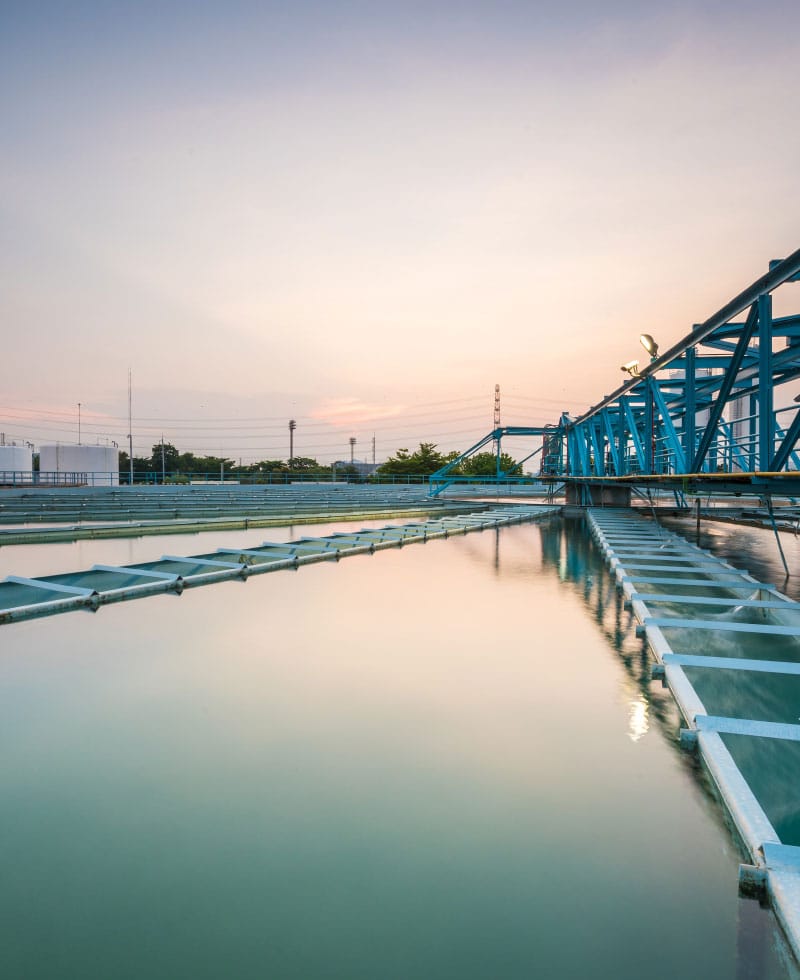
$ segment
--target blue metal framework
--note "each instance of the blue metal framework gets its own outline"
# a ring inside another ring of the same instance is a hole
[[[533,437],[544,436],[543,443],[517,463],[515,467],[521,467],[531,459],[543,451],[547,443],[548,436],[554,431],[553,427],[531,427],[507,426],[495,428],[474,445],[431,475],[430,480],[430,496],[437,496],[449,486],[459,483],[475,483],[477,478],[460,476],[456,472],[461,463],[491,442],[495,443],[496,467],[496,474],[494,478],[480,477],[480,482],[531,483],[530,477],[524,477],[507,473],[501,468],[502,440],[503,436],[524,437]]]
[[[547,427],[503,428],[491,433],[455,461],[432,476],[432,492],[441,492],[448,473],[462,460],[493,440],[499,444],[504,435],[542,435],[541,452],[541,477],[586,482],[622,481],[635,484],[665,483],[680,487],[717,485],[721,488],[751,486],[753,493],[800,483],[800,458],[794,449],[800,436],[800,407],[784,387],[800,377],[800,314],[773,316],[773,294],[782,284],[800,281],[800,248],[785,259],[771,262],[769,271],[666,352],[649,363],[615,391],[576,419],[563,414],[557,424]]]

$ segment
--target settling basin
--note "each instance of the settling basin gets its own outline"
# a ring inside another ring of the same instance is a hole
[[[741,849],[694,759],[677,748],[678,712],[668,692],[650,680],[650,658],[583,523],[554,520],[421,544],[100,609],[6,625],[0,633],[0,730],[3,745],[0,808],[0,976],[38,978],[207,978],[497,980],[544,978],[800,978],[772,912],[736,893]],[[171,551],[170,540],[148,538],[0,549],[1,574],[50,574],[98,563],[145,561]],[[182,550],[260,543],[266,535],[258,531],[180,536]],[[352,525],[325,524],[300,534],[352,530]]]

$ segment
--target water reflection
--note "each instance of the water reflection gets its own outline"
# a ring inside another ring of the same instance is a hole
[[[541,526],[543,564],[555,569],[560,580],[577,592],[610,646],[617,653],[625,671],[622,687],[622,697],[628,709],[628,737],[632,743],[641,743],[651,728],[651,717],[674,752],[674,757],[692,778],[705,800],[708,811],[716,821],[721,839],[729,839],[730,833],[718,801],[698,760],[678,750],[676,736],[681,720],[679,711],[666,686],[651,679],[652,660],[645,639],[636,639],[633,613],[625,608],[615,580],[591,538],[582,520],[565,520]],[[735,972],[737,979],[760,978],[779,973],[798,978],[798,967],[771,912],[751,900],[737,899],[737,958]],[[776,563],[763,555],[763,535],[751,536],[745,547],[737,551],[728,535],[715,530],[701,544],[740,567],[743,557],[759,578],[758,569],[774,570]],[[773,743],[768,739],[747,739],[733,737],[732,741],[746,764],[745,751],[753,751],[751,743]],[[796,808],[783,822],[794,830],[798,812]],[[784,771],[800,771],[797,765],[790,766],[783,759]],[[753,771],[770,769],[760,761]],[[716,547],[709,547],[712,536]],[[767,746],[775,753],[775,745]]]
[[[628,733],[631,741],[638,742],[649,730],[649,702],[640,692],[628,702],[629,712],[629,729]]]
[[[674,700],[665,687],[651,683],[651,660],[645,639],[635,637],[633,611],[625,608],[616,581],[590,537],[583,520],[562,520],[540,525],[543,565],[555,567],[560,580],[578,591],[607,642],[617,653],[633,686],[632,691],[624,690],[621,697],[631,705],[631,723],[629,731],[633,741],[639,741],[649,730],[651,717],[660,724],[662,731],[672,745],[681,722]],[[634,734],[633,706],[636,702],[636,738]]]

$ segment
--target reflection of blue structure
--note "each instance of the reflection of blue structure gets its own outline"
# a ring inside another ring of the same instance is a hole
[[[773,316],[773,293],[784,283],[800,281],[800,253],[799,249],[785,259],[771,263],[769,271],[661,356],[656,356],[639,372],[636,361],[624,367],[633,375],[623,385],[575,420],[564,413],[558,423],[548,427],[510,427],[496,429],[455,461],[432,475],[431,484],[434,495],[454,480],[450,474],[459,461],[494,440],[499,448],[503,436],[541,436],[541,444],[524,462],[541,452],[541,474],[544,478],[599,483],[618,481],[635,484],[660,483],[680,490],[698,486],[757,493],[780,488],[792,493],[800,492],[800,458],[794,449],[800,434],[800,410],[784,386],[800,377],[800,314]],[[507,479],[498,467],[497,478]]]

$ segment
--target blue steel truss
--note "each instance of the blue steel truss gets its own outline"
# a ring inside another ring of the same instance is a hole
[[[800,378],[800,314],[773,316],[773,293],[785,283],[800,282],[800,248],[785,259],[771,262],[769,271],[667,351],[650,362],[615,391],[576,419],[564,413],[556,424],[542,427],[507,427],[494,430],[431,478],[431,493],[438,494],[455,479],[452,474],[458,463],[494,440],[499,454],[503,435],[542,436],[541,446],[525,459],[541,454],[540,477],[563,480],[621,480],[643,484],[677,478],[705,484],[727,474],[741,483],[749,476],[761,489],[786,482],[778,476],[800,472],[800,458],[794,449],[800,437],[800,408],[787,385]],[[507,479],[498,468],[497,479]]]
[[[495,476],[491,478],[481,477],[479,482],[492,482],[517,483],[530,482],[530,478],[513,475],[504,472],[501,467],[502,440],[503,436],[530,436],[535,437],[544,436],[543,444],[539,446],[521,460],[516,463],[516,467],[521,467],[535,456],[542,452],[546,444],[548,434],[553,431],[552,427],[505,426],[494,429],[466,451],[435,472],[430,478],[430,496],[437,496],[448,487],[459,482],[475,482],[476,478],[459,476],[457,472],[460,463],[480,450],[489,443],[495,442],[497,464]]]

